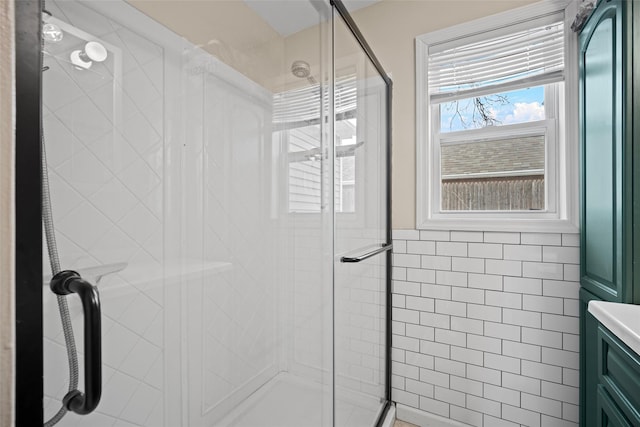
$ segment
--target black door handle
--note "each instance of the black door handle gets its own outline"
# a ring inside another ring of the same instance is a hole
[[[84,317],[84,393],[78,390],[69,391],[63,399],[63,403],[67,410],[80,414],[89,414],[96,408],[100,400],[102,388],[101,363],[101,312],[99,294],[97,288],[81,278],[77,272],[69,270],[58,272],[51,280],[50,287],[53,292],[59,295],[78,294],[82,302]]]

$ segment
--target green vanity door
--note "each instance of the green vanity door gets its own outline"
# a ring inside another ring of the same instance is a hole
[[[625,191],[631,188],[629,177],[631,172],[625,165],[625,148],[623,126],[622,31],[622,9],[625,3],[621,1],[601,2],[580,35],[580,64],[582,163],[582,217],[581,284],[585,289],[601,299],[622,302],[627,298],[625,286],[628,282],[631,265],[625,260],[627,239],[625,231],[632,230],[626,224],[632,217],[626,213],[631,209],[630,198],[625,197]]]

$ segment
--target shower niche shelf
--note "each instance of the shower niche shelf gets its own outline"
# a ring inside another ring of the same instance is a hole
[[[117,273],[127,268],[128,264],[127,262],[119,262],[117,263],[111,263],[102,265],[73,269],[72,270],[80,274],[80,276],[84,278],[93,284],[98,285],[103,277]],[[52,276],[49,274],[44,277],[44,286],[49,286]]]
[[[130,284],[123,284],[122,287],[144,283],[185,280],[193,279],[202,276],[220,273],[232,269],[232,263],[221,261],[213,261],[190,259],[183,259],[172,262],[165,263],[164,268],[158,268],[154,265],[143,263],[130,264],[125,262],[112,263],[82,268],[77,268],[73,269],[93,284],[98,285],[103,277],[121,272],[126,269],[128,282]],[[44,286],[48,286],[52,276],[49,274],[44,277]]]
[[[128,277],[131,277],[133,283],[144,282],[174,282],[192,279],[202,276],[216,274],[232,269],[232,262],[202,260],[186,258],[165,262],[164,267],[159,269],[147,264],[134,264],[128,268]]]

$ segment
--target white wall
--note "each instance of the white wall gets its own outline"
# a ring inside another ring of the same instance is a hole
[[[14,422],[14,351],[15,347],[14,326],[14,289],[15,285],[14,268],[14,242],[15,230],[14,207],[14,71],[14,5],[12,0],[0,2],[0,240],[1,244],[0,249],[0,425],[10,427]]]
[[[576,426],[578,422],[579,323],[578,318],[579,265],[579,236],[574,234],[513,233],[397,230],[394,234],[393,299],[393,399],[403,405],[479,427],[510,426]],[[420,412],[404,410],[401,405],[398,413],[400,418],[409,419]]]

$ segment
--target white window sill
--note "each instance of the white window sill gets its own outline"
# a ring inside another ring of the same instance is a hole
[[[427,220],[422,223],[417,224],[416,228],[420,230],[438,230],[461,231],[495,231],[516,232],[539,233],[579,233],[579,227],[571,221],[566,219],[537,219],[489,218],[467,218],[440,218]]]

